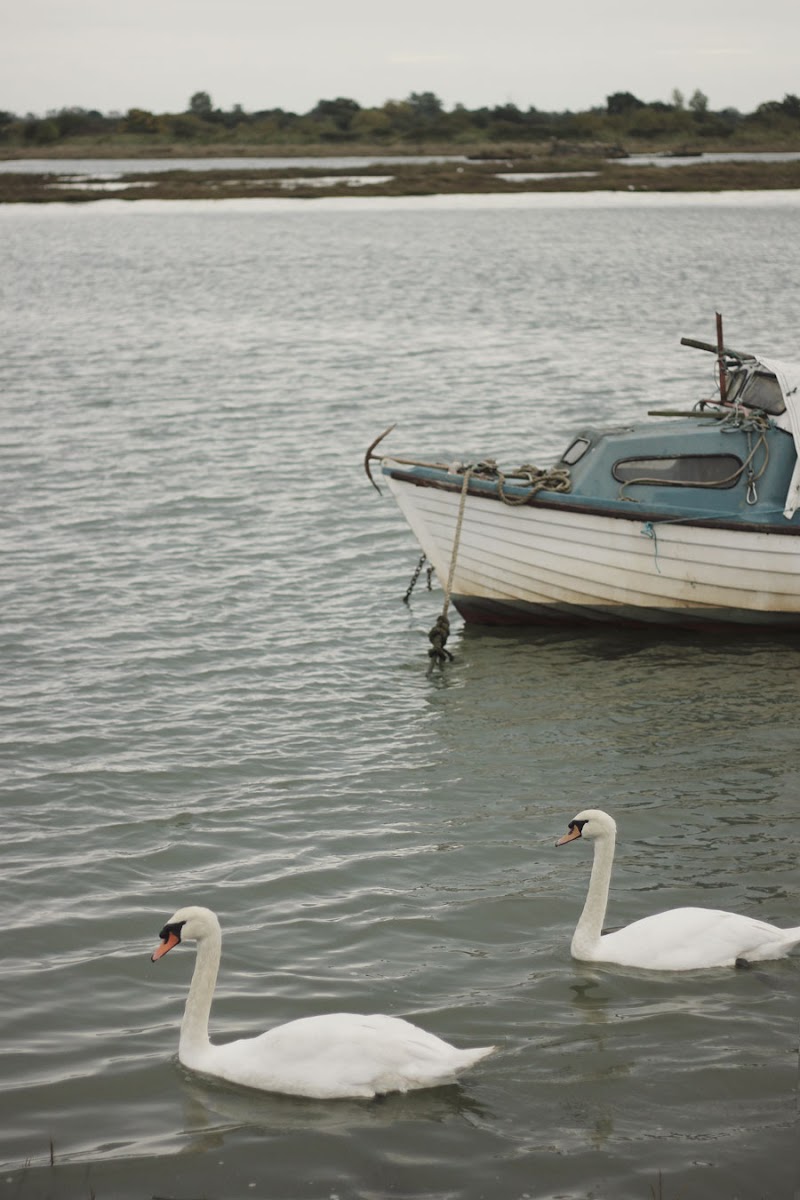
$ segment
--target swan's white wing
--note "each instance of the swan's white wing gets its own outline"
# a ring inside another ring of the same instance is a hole
[[[402,1019],[380,1015],[338,1013],[300,1019],[277,1027],[257,1037],[210,1048],[208,1063],[200,1069],[246,1086],[285,1093],[321,1098],[370,1096],[392,1090],[404,1091],[453,1081],[458,1073],[491,1052],[493,1047],[462,1051]]]
[[[733,966],[738,958],[757,960],[764,957],[778,957],[788,951],[800,935],[799,930],[784,930],[753,918],[719,910],[687,907],[663,912],[643,919],[601,938],[596,960],[659,970],[688,970],[719,966]]]

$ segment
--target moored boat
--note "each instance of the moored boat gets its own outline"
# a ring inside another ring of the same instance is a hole
[[[500,467],[496,462],[446,463],[378,455],[373,442],[364,463],[378,460],[384,479],[455,608],[467,622],[479,624],[613,623],[640,626],[660,625],[709,630],[731,627],[800,628],[800,366],[724,347],[719,317],[717,346],[684,337],[682,343],[717,355],[719,366],[719,396],[687,405],[687,412],[649,413],[658,419],[614,429],[580,428],[553,467]]]

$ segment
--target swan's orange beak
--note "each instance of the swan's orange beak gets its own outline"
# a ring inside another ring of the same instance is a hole
[[[576,824],[571,826],[568,832],[556,842],[556,847],[562,846],[576,839],[581,837],[581,827]]]
[[[155,962],[176,946],[180,944],[180,938],[174,931],[170,930],[165,938],[152,954],[151,961]]]

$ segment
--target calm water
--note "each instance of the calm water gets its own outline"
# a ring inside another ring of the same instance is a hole
[[[0,173],[67,174],[85,173],[94,176],[117,176],[124,173],[145,172],[157,173],[174,170],[203,170],[279,169],[305,167],[332,168],[362,168],[373,163],[426,163],[446,161],[464,161],[464,155],[412,156],[325,156],[291,157],[269,156],[260,157],[170,158],[144,159],[140,158],[122,159],[9,159],[0,161]]]
[[[728,152],[706,153],[684,155],[678,154],[660,155],[634,154],[625,159],[627,165],[654,165],[658,166],[687,165],[698,163],[754,162],[791,162],[800,158],[800,152],[794,151],[753,152],[732,151]]]
[[[86,174],[99,178],[105,177],[114,178],[123,173],[160,172],[171,170],[201,170],[280,169],[306,167],[329,168],[362,168],[370,164],[417,163],[465,161],[464,155],[386,155],[373,156],[243,157],[127,159],[83,159],[29,158],[0,160],[0,173],[65,174]],[[685,156],[656,154],[633,154],[625,159],[626,165],[645,165],[670,166],[712,162],[755,161],[771,162],[792,161],[800,158],[800,151],[772,152],[735,152],[706,153]]]
[[[589,879],[586,846],[553,847],[570,817],[587,804],[608,808],[621,825],[609,924],[689,902],[732,908],[789,926],[800,921],[797,694],[800,640],[455,631],[455,664],[427,677],[427,635],[442,598],[419,584],[409,609],[401,601],[419,553],[397,510],[370,488],[360,467],[366,445],[394,420],[389,449],[549,464],[578,424],[623,419],[713,391],[713,359],[677,345],[682,334],[710,340],[719,308],[730,344],[795,358],[800,299],[800,196],[785,193],[743,197],[559,197],[388,202],[272,202],[17,207],[0,210],[2,525],[2,955],[5,989],[0,1137],[2,1195],[317,1200],[520,1200],[787,1200],[797,1187],[798,957],[752,969],[670,976],[573,964],[568,946]],[[194,957],[190,947],[150,964],[162,922],[187,901],[214,907],[226,933],[212,1028],[221,1041],[300,1015],[343,1009],[401,1014],[464,1047],[499,1040],[503,1050],[453,1086],[373,1103],[307,1101],[249,1093],[192,1078],[176,1064],[177,1032]]]

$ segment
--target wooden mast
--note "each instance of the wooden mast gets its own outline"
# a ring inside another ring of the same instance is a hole
[[[724,358],[724,345],[722,323],[722,315],[717,311],[716,318],[717,352],[719,379],[720,401],[725,404],[727,398],[727,382]]]

